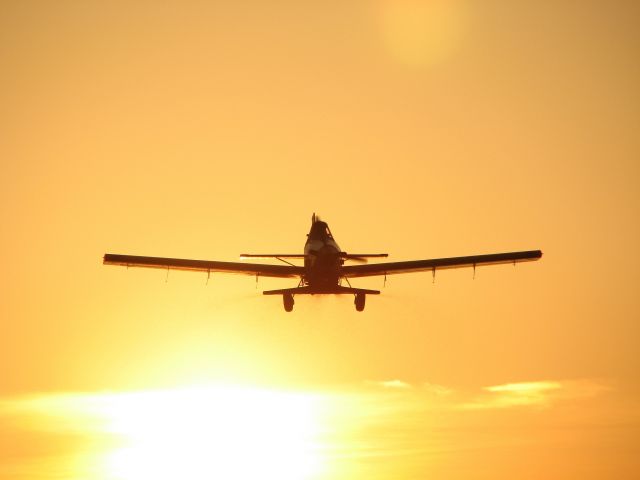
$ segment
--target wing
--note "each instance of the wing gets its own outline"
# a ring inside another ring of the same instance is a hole
[[[214,272],[231,273],[262,276],[269,277],[298,277],[302,275],[304,271],[304,267],[281,265],[255,264],[250,263],[228,262],[168,258],[111,254],[104,254],[103,264],[107,265],[116,265],[130,267],[140,267],[208,272]]]
[[[473,267],[483,265],[488,265],[516,263],[527,261],[534,261],[540,259],[542,255],[541,250],[535,250],[482,255],[434,259],[381,263],[364,265],[348,266],[343,267],[342,272],[347,278],[370,276],[417,272],[424,271],[433,271],[448,268],[452,268]]]

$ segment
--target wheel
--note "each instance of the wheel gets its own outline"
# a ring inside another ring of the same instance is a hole
[[[365,293],[357,293],[355,296],[354,304],[357,311],[363,311],[365,307],[366,295]]]
[[[283,300],[284,308],[286,312],[291,312],[293,309],[294,304],[294,300],[293,295],[289,293],[285,293],[284,295],[283,293]]]

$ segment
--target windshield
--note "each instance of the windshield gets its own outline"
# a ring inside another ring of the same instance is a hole
[[[332,235],[326,223],[321,221],[316,221],[311,228],[310,237],[316,238],[324,240],[329,239],[333,239]]]

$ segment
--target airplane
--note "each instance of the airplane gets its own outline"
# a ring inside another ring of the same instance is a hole
[[[345,265],[346,260],[364,263],[370,258],[388,257],[387,253],[369,254],[350,254],[343,251],[336,242],[327,223],[323,221],[314,212],[310,231],[302,254],[241,254],[240,258],[269,258],[281,261],[284,265],[213,261],[112,254],[104,254],[103,264],[131,267],[143,267],[207,272],[208,276],[213,272],[242,274],[262,277],[299,278],[298,287],[264,291],[263,295],[282,295],[284,310],[290,313],[294,308],[294,295],[354,294],[355,309],[360,312],[364,310],[367,295],[376,295],[381,293],[377,290],[351,287],[350,279],[369,276],[385,276],[394,274],[430,271],[435,275],[436,270],[467,267],[475,268],[482,265],[513,264],[528,261],[536,261],[542,257],[542,252],[538,250],[419,260],[352,265]],[[289,259],[303,259],[304,266],[292,264]]]

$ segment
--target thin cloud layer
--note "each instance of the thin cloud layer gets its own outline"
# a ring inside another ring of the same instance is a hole
[[[544,381],[511,383],[484,387],[485,392],[471,400],[460,405],[461,409],[491,409],[530,406],[535,407],[547,407],[556,401],[593,396],[609,388],[593,380],[580,380],[578,381]]]
[[[460,456],[488,448],[488,452],[512,448],[519,438],[526,437],[529,442],[545,443],[548,430],[538,425],[542,418],[547,425],[570,421],[573,427],[566,442],[579,442],[582,435],[592,435],[593,410],[581,408],[582,400],[599,395],[609,389],[604,383],[594,380],[554,380],[506,383],[488,386],[472,392],[456,390],[434,383],[411,383],[398,379],[366,382],[358,388],[348,387],[312,394],[318,421],[311,448],[329,472],[352,471],[357,478],[396,478],[400,476],[417,478],[430,468],[429,459],[457,461]],[[11,431],[12,444],[18,436],[23,439],[20,453],[25,459],[34,454],[33,462],[13,466],[24,471],[39,459],[29,446],[35,441],[64,445],[64,451],[80,452],[86,460],[98,456],[110,458],[122,449],[121,432],[130,431],[149,440],[149,431],[164,431],[165,420],[169,419],[168,427],[196,426],[201,435],[214,435],[216,428],[208,428],[201,422],[185,422],[181,415],[200,409],[223,423],[234,416],[215,415],[215,397],[210,390],[196,390],[197,395],[187,397],[189,409],[174,410],[183,398],[179,392],[64,393],[0,398],[0,423]],[[245,425],[271,425],[265,436],[283,428],[271,415],[264,415],[254,407],[264,403],[266,393],[247,397],[241,396],[254,420]],[[381,473],[391,459],[401,461],[403,472],[394,471],[386,476]],[[84,445],[103,445],[105,451],[82,450]],[[279,409],[282,418],[289,418],[292,408]],[[194,441],[189,435],[183,435],[185,442]],[[601,423],[611,422],[611,418],[600,418]],[[488,424],[493,427],[491,434],[485,428]],[[538,409],[533,417],[528,412]]]
[[[544,408],[561,401],[594,396],[609,389],[606,385],[596,380],[587,379],[577,380],[552,380],[508,383],[483,387],[481,393],[458,391],[446,386],[427,382],[415,385],[399,379],[378,381],[366,381],[365,385],[378,388],[382,391],[393,391],[399,393],[403,392],[415,400],[417,408],[435,410],[449,409],[464,410],[501,409],[515,407],[529,407]],[[420,399],[429,400],[426,404]]]
[[[373,386],[380,387],[387,389],[412,389],[413,387],[412,385],[406,382],[396,379],[391,380],[377,381],[366,381],[365,384]]]

